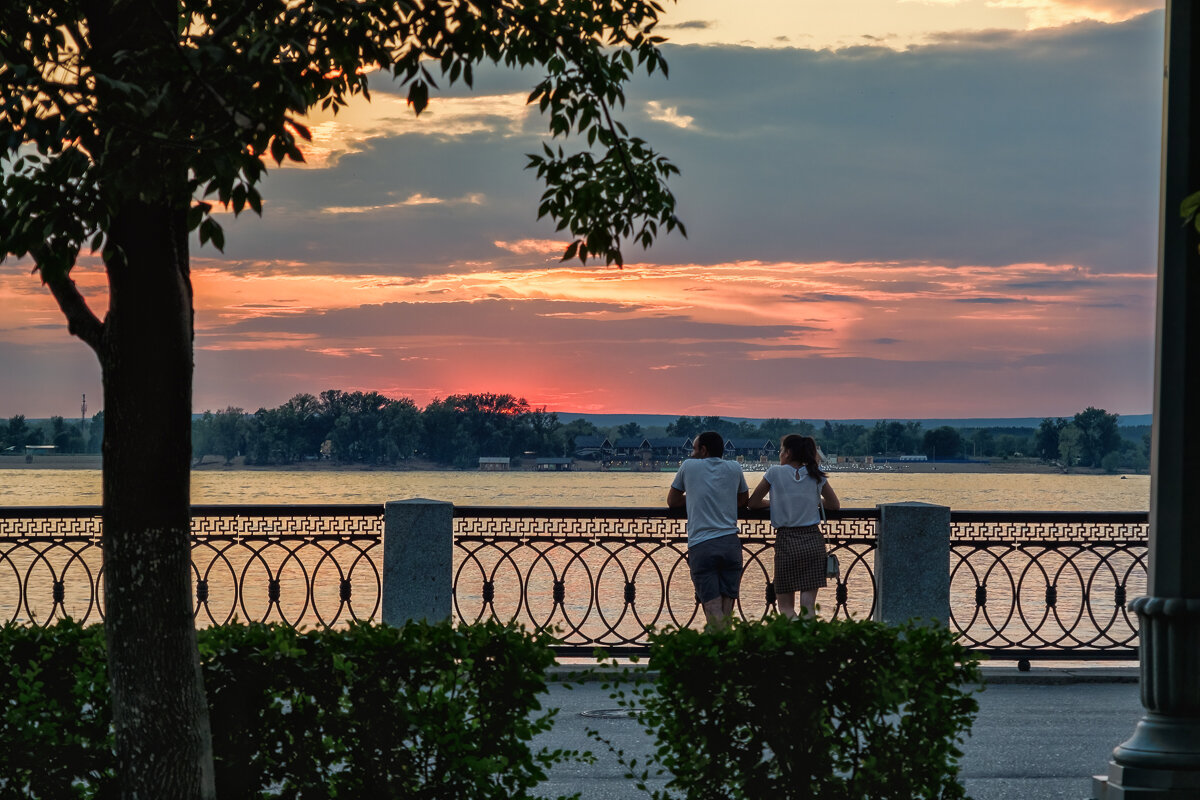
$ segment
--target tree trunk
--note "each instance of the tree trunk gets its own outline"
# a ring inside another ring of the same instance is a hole
[[[215,798],[208,709],[201,677],[194,624],[190,540],[190,455],[193,317],[184,213],[165,204],[129,203],[117,212],[109,242],[119,248],[107,261],[111,304],[100,349],[105,401],[103,492],[105,621],[121,794],[128,800]]]

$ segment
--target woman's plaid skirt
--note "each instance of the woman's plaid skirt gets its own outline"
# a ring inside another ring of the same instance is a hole
[[[827,555],[820,524],[810,526],[778,528],[776,537],[774,567],[774,588],[776,593],[791,593],[818,589],[826,586]]]

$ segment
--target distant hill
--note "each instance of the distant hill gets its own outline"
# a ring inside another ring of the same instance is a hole
[[[602,428],[634,422],[644,427],[664,427],[675,422],[679,415],[643,414],[593,414],[574,412],[558,411],[559,422],[568,423],[577,419],[584,419]],[[922,419],[892,418],[886,421],[919,421],[925,430],[946,426],[954,428],[1037,428],[1043,417],[1004,418]],[[1152,421],[1152,414],[1120,415],[1119,422],[1121,427],[1148,426]],[[879,419],[829,419],[832,424],[858,424],[870,427]],[[762,423],[763,418],[730,417],[721,417],[735,422],[744,420],[754,424]],[[826,419],[808,420],[819,427],[825,423]],[[1074,414],[1064,417],[1070,420]]]

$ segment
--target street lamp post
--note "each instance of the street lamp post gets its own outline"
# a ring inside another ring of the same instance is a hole
[[[1140,622],[1141,698],[1146,711],[1129,739],[1114,749],[1107,776],[1094,779],[1094,797],[1098,800],[1152,799],[1171,800],[1200,797],[1200,579],[1200,457],[1200,239],[1192,226],[1182,226],[1179,213],[1182,200],[1200,187],[1200,4],[1192,0],[1167,0],[1166,62],[1164,76],[1164,116],[1160,200],[1160,228],[1151,493],[1147,595],[1129,603]]]

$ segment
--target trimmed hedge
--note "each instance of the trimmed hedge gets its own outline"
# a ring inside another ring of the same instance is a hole
[[[536,713],[546,688],[545,671],[555,660],[545,637],[534,637],[514,627],[489,622],[468,626],[410,624],[402,628],[360,624],[343,630],[300,633],[281,625],[228,625],[198,631],[202,667],[211,709],[218,795],[227,798],[285,797],[290,798],[525,798],[545,778],[547,767],[581,754],[560,750],[530,751],[530,738],[549,729],[555,712]],[[65,621],[47,629],[10,625],[0,628],[0,796],[43,799],[116,797],[103,628]]]
[[[736,624],[718,631],[668,630],[652,634],[648,667],[658,672],[656,683],[615,690],[612,696],[622,707],[640,708],[637,717],[656,745],[647,765],[618,753],[633,779],[654,798],[809,800],[964,798],[957,776],[960,743],[979,708],[974,696],[980,677],[976,662],[947,629],[908,625],[896,627],[873,622],[821,621],[806,616],[794,621],[774,615],[766,621]],[[665,790],[650,790],[650,777],[668,777]]]

